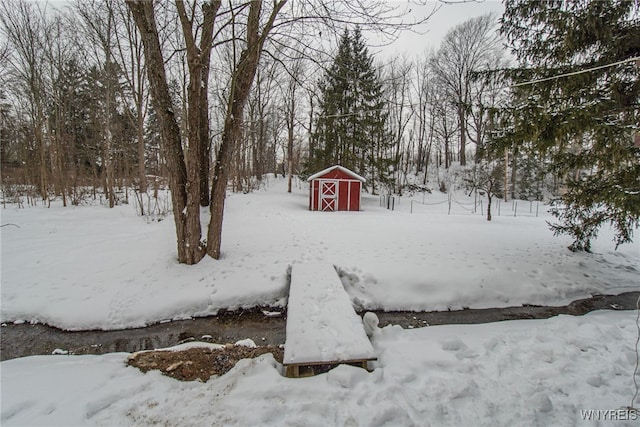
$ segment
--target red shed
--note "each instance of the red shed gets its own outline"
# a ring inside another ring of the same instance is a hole
[[[323,170],[311,176],[306,180],[310,182],[309,210],[333,211],[360,211],[360,205],[362,184],[367,181],[362,177],[346,168],[336,165]]]

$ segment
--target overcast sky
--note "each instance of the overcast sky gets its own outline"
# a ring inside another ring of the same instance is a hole
[[[471,18],[493,12],[499,17],[503,14],[504,7],[500,1],[493,0],[475,1],[451,0],[447,3],[432,0],[425,6],[418,6],[411,4],[412,14],[421,18],[425,16],[435,7],[439,6],[439,10],[424,24],[416,28],[421,34],[407,31],[402,34],[400,38],[388,46],[380,47],[370,47],[371,52],[389,56],[404,52],[410,57],[420,54],[428,48],[437,49],[440,42],[451,28]],[[404,1],[398,1],[399,5],[408,3]],[[371,38],[369,39],[372,44],[377,43]]]
[[[428,48],[437,49],[441,41],[449,30],[459,24],[471,18],[493,12],[500,18],[504,10],[502,2],[497,0],[389,0],[389,3],[395,3],[401,8],[411,8],[411,18],[418,20],[423,19],[437,6],[437,12],[425,23],[415,28],[416,32],[406,31],[394,42],[390,44],[388,40],[384,40],[371,34],[363,33],[367,40],[370,52],[379,58],[394,56],[398,53],[404,53],[410,58],[421,54]],[[49,0],[50,4],[56,8],[64,8],[72,3],[68,0]],[[336,46],[339,39],[339,33],[335,41]],[[427,3],[420,6],[414,3]]]

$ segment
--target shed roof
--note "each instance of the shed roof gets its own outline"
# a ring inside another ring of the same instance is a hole
[[[352,171],[342,166],[338,165],[334,165],[308,177],[307,181],[311,181],[324,175],[336,169],[337,169],[359,181],[366,182],[366,179]]]

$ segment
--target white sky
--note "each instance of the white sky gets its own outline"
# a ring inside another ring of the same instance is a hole
[[[364,34],[367,39],[370,51],[376,56],[393,56],[399,53],[405,53],[410,57],[421,54],[427,49],[431,48],[436,49],[448,31],[457,25],[471,18],[493,12],[499,17],[504,12],[504,7],[501,1],[497,0],[390,0],[390,2],[398,5],[400,9],[409,8],[416,21],[422,19],[430,13],[435,7],[439,7],[438,11],[425,23],[416,27],[414,31],[406,31],[393,43],[370,34]],[[71,4],[70,0],[48,0],[49,4],[56,8],[61,9]]]
[[[375,54],[379,53],[386,56],[390,56],[404,52],[410,57],[420,54],[428,48],[436,49],[448,31],[457,25],[471,18],[493,12],[500,18],[504,10],[503,4],[499,1],[493,0],[474,1],[470,0],[447,0],[451,2],[429,1],[424,6],[410,5],[413,13],[419,18],[426,16],[435,6],[439,6],[439,10],[424,24],[416,28],[416,32],[405,31],[399,39],[389,45],[381,47],[370,47],[370,51]],[[371,45],[377,44],[373,37],[367,36]],[[408,4],[408,1],[397,1],[398,4]]]

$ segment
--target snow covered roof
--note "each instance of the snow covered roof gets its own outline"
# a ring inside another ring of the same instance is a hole
[[[342,166],[338,165],[334,165],[308,177],[307,181],[311,181],[324,175],[336,169],[341,171],[364,183],[366,179],[352,171]]]

